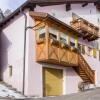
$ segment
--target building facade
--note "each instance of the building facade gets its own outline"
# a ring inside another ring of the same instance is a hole
[[[23,93],[28,96],[37,96],[35,97],[52,96],[63,95],[73,93],[75,93],[79,91],[78,86],[79,82],[86,81],[87,81],[91,84],[95,84],[98,88],[100,85],[100,69],[99,67],[100,63],[99,42],[98,44],[99,38],[99,30],[97,26],[99,25],[98,18],[98,13],[95,6],[91,3],[82,9],[81,4],[72,4],[71,9],[70,11],[66,11],[65,6],[65,4],[57,5],[45,6],[41,7],[37,5],[35,6],[34,11],[30,11],[27,9],[24,10],[24,14],[20,13],[8,21],[6,23],[3,27],[0,35],[1,41],[1,65],[0,63],[1,69],[1,79],[5,82],[11,85],[19,91]],[[76,29],[78,28],[73,26],[71,22],[73,22],[72,13],[75,13],[80,16],[80,18],[84,23],[85,21],[83,20],[87,20],[89,26],[87,27],[91,26],[90,29],[91,32],[88,32],[88,30],[84,32],[78,32],[80,31]],[[94,30],[91,31],[92,27]],[[87,33],[89,34],[84,34]],[[83,77],[82,75],[83,72]]]

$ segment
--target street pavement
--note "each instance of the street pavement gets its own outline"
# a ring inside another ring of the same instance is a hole
[[[91,89],[86,91],[73,94],[60,96],[54,97],[47,97],[41,98],[31,99],[34,100],[100,100],[100,88],[94,88],[96,89]]]

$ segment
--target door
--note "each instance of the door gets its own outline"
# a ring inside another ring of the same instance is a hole
[[[62,95],[63,87],[63,83],[62,85],[63,81],[62,83],[63,79],[62,81],[63,77],[63,70],[50,68],[44,68],[43,71],[43,88],[44,86],[43,91],[43,95],[46,96],[55,96]]]

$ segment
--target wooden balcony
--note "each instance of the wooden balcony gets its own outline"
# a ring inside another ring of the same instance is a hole
[[[65,66],[68,67],[66,66],[70,67],[69,66],[73,67],[74,66],[78,66],[78,54],[76,53],[74,48],[70,48],[68,45],[63,43],[64,42],[58,41],[57,40],[50,37],[48,40],[48,43],[47,43],[45,38],[42,38],[37,41],[36,51],[37,55],[36,58],[38,62],[42,62],[43,64],[43,62],[53,64]]]
[[[82,18],[76,18],[78,19],[73,19],[70,23],[71,26],[79,32],[83,34],[82,35],[83,39],[87,39],[88,41],[92,41],[98,39],[99,37],[99,28],[95,26],[86,20]]]

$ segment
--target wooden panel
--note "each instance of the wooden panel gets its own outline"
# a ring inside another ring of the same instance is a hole
[[[99,37],[98,33],[99,31],[98,27],[94,26],[94,25],[87,21],[82,18],[78,18],[80,19],[72,19],[74,20],[70,22],[71,26],[75,29],[81,33],[83,38],[89,40],[90,41],[92,41],[98,38]],[[94,38],[89,38],[92,36]],[[88,36],[85,35],[88,33]],[[79,22],[79,20],[80,20],[80,21]],[[85,37],[86,38],[84,38],[84,37]]]
[[[45,47],[46,49],[45,43],[40,43],[42,44],[38,44],[36,48],[36,58],[37,60],[41,59],[41,60],[46,58],[46,54]]]
[[[49,59],[50,59],[58,60],[59,61],[58,51],[58,47],[55,45],[53,45],[49,44]]]
[[[69,50],[68,59],[68,61],[69,63],[77,65],[78,63],[78,54],[73,52]]]
[[[60,49],[60,55],[59,53],[60,57],[60,62],[63,62],[68,63],[68,55],[69,57],[68,53],[69,54],[68,50],[67,50],[63,48]]]
[[[62,78],[63,80],[63,70],[50,68],[44,68],[43,71],[43,82],[44,92],[44,96],[55,96],[62,95],[63,87],[62,80],[63,82]]]

